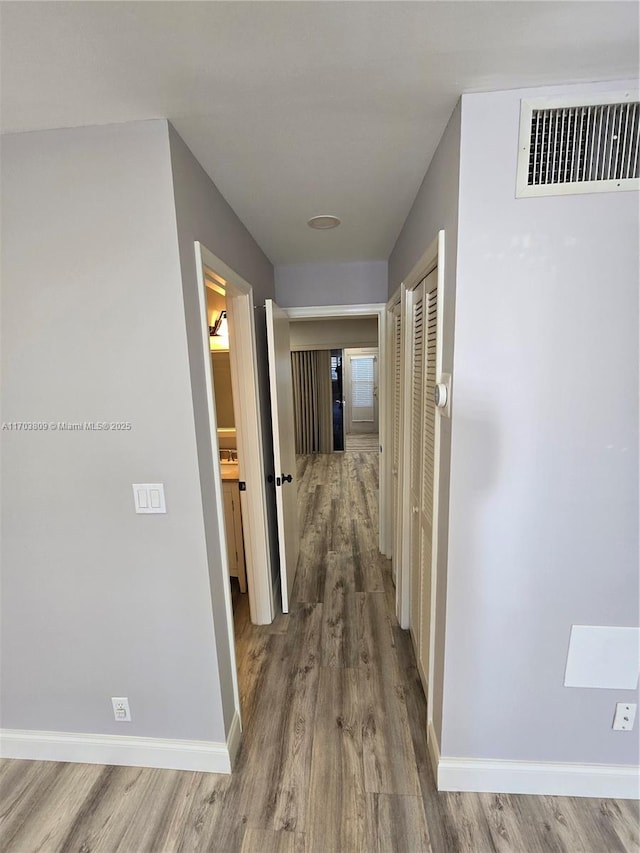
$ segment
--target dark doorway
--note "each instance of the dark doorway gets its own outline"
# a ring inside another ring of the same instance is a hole
[[[334,451],[344,451],[344,425],[343,421],[344,413],[343,382],[343,354],[341,349],[331,350],[331,367],[332,389],[333,411],[333,447]]]

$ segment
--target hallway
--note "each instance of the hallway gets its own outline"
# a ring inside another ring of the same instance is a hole
[[[417,768],[390,621],[394,610],[394,595],[387,563],[377,550],[377,454],[355,453],[323,454],[298,458],[301,547],[292,611],[265,630],[238,621],[238,653],[246,735],[238,769],[252,768],[244,798],[249,826],[301,831],[308,851],[429,850]]]
[[[436,793],[426,750],[426,706],[408,633],[398,627],[394,613],[394,593],[388,562],[377,551],[377,454],[352,452],[298,458],[301,553],[291,614],[279,616],[272,625],[259,627],[249,623],[247,597],[240,595],[235,627],[245,734],[233,776],[163,770],[45,762],[3,761],[0,769],[2,841],[5,852],[124,853],[167,853],[205,851],[220,853],[375,853],[579,853],[628,853],[637,849],[637,803],[626,801],[478,794]]]

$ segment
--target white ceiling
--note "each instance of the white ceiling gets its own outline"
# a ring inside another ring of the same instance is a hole
[[[3,132],[115,122],[167,116],[273,263],[385,259],[389,255],[456,100],[462,92],[635,76],[638,69],[638,5],[634,2],[511,2],[4,2],[1,6],[1,115]],[[316,232],[306,227],[306,219],[320,213],[337,214],[344,222],[336,231]]]

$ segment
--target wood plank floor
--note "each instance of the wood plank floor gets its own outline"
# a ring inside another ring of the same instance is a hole
[[[426,749],[426,706],[409,637],[396,623],[389,564],[377,551],[377,455],[367,451],[303,457],[298,460],[302,546],[291,614],[278,616],[271,626],[250,625],[246,596],[236,596],[235,630],[244,725],[243,745],[233,776],[134,768],[5,760],[0,766],[0,848],[6,853],[119,851],[123,853],[213,851],[217,853],[359,853],[580,853],[638,853],[638,803],[615,800],[438,793],[433,782]]]
[[[364,452],[366,451],[379,452],[379,438],[378,434],[362,434],[352,433],[345,435],[345,451],[351,451]]]

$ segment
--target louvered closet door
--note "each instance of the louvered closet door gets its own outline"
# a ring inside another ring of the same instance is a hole
[[[409,481],[411,510],[410,525],[410,629],[417,657],[420,645],[420,615],[421,575],[420,568],[421,554],[420,517],[422,482],[422,461],[423,443],[422,439],[425,345],[425,317],[424,280],[411,293],[410,327],[411,335],[410,402],[410,420],[410,474]]]
[[[398,476],[399,468],[402,385],[401,369],[402,365],[401,357],[403,340],[402,335],[401,310],[400,302],[392,310],[392,326],[393,332],[392,347],[393,369],[393,390],[392,394],[393,406],[393,445],[392,468],[392,516],[395,530],[398,508]],[[397,568],[394,548],[394,557],[392,564],[393,575],[395,581],[397,573]]]
[[[436,409],[434,401],[434,394],[436,379],[437,349],[437,313],[438,307],[437,272],[435,269],[426,279],[424,285],[425,342],[424,379],[422,418],[422,461],[420,515],[420,610],[419,615],[420,631],[419,643],[416,653],[420,664],[419,668],[424,681],[429,670],[430,625],[431,615],[431,584],[434,508],[435,432],[436,426]]]

